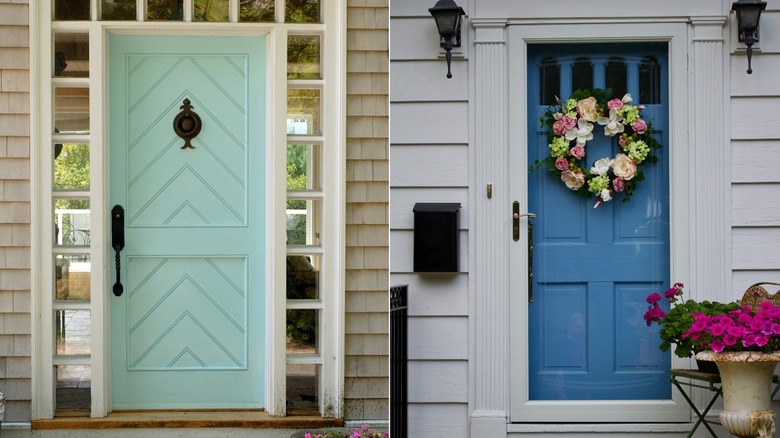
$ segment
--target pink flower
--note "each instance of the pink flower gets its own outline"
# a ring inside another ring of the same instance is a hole
[[[566,131],[566,129],[562,120],[556,120],[553,124],[552,128],[554,133],[559,136],[564,134]]]
[[[659,293],[655,292],[651,294],[646,298],[646,302],[650,304],[654,304],[660,301],[661,297]]]
[[[615,98],[614,98],[607,103],[607,108],[610,109],[618,109],[622,108],[623,104],[623,101],[619,99]]]
[[[555,163],[555,167],[559,170],[564,171],[564,170],[568,170],[569,166],[569,164],[567,159],[562,157],[560,157],[556,159]]]
[[[585,148],[581,145],[577,145],[570,149],[570,151],[571,155],[578,159],[582,159],[585,155]]]
[[[585,182],[585,176],[580,172],[574,172],[570,170],[566,170],[562,172],[561,179],[568,188],[572,190],[577,190],[583,186]]]
[[[613,180],[613,184],[612,184],[615,191],[616,192],[622,192],[625,188],[624,180],[620,178],[614,178]]]
[[[625,149],[629,143],[628,136],[625,134],[622,135],[618,137],[618,142],[621,147],[621,148]]]
[[[567,115],[562,115],[564,116],[560,119],[564,126],[566,130],[574,129],[576,125],[577,127],[577,118],[575,117],[570,117]]]
[[[641,119],[637,119],[632,123],[632,128],[636,133],[640,134],[640,135],[645,133],[646,132],[648,127],[645,121]]]
[[[598,117],[599,113],[597,101],[593,96],[578,101],[577,106],[577,111],[580,116],[586,120],[590,122],[595,121]]]
[[[710,327],[710,329],[711,333],[715,336],[720,336],[724,333],[726,332],[726,328],[727,328],[724,324],[720,323],[718,323]]]
[[[719,340],[720,339],[715,339],[710,343],[710,347],[713,351],[718,352],[722,352],[726,346],[723,341]]]
[[[648,327],[654,322],[658,321],[666,316],[665,312],[661,308],[655,305],[649,307],[647,312],[645,313],[644,318]]]
[[[637,169],[637,165],[631,158],[624,154],[616,154],[613,165],[613,171],[616,176],[625,180],[630,180],[636,175]]]

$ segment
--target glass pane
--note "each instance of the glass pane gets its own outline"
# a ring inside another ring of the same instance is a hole
[[[287,364],[287,400],[286,404],[288,413],[294,415],[298,412],[290,411],[309,411],[318,409],[318,392],[319,370],[320,366],[316,364]]]
[[[55,315],[56,339],[56,355],[90,355],[91,349],[90,311],[86,310],[56,310]]]
[[[320,128],[320,90],[316,89],[288,89],[287,109],[288,113],[287,118],[287,133],[291,135],[318,135],[321,133]]]
[[[89,133],[90,122],[89,111],[89,88],[67,88],[59,87],[54,90],[55,107],[54,108],[54,133]]]
[[[560,66],[554,58],[547,58],[542,63],[540,67],[540,102],[544,105],[556,105],[556,96],[560,96]]]
[[[289,79],[321,79],[320,54],[321,46],[320,37],[316,35],[290,35],[288,38],[288,64],[287,69]]]
[[[92,350],[90,346],[92,330],[90,328],[89,310],[56,310],[54,313],[54,323],[57,333],[57,354],[61,356],[86,356],[90,354]]]
[[[102,20],[136,20],[136,0],[102,0],[101,7],[101,14]]]
[[[90,20],[90,0],[54,0],[54,20]]]
[[[285,5],[285,22],[290,23],[318,23],[320,20],[320,0],[286,0]]]
[[[318,351],[319,315],[319,310],[315,309],[287,309],[287,350],[288,354],[316,354]]]
[[[194,7],[194,14],[193,21],[224,22],[229,21],[229,0],[195,0]]]
[[[55,409],[57,413],[70,412],[83,412],[88,416],[91,406],[91,396],[90,392],[91,382],[91,367],[88,365],[59,365],[54,367],[56,379],[56,390]]]
[[[319,175],[320,161],[321,158],[319,145],[309,144],[292,144],[287,146],[287,190],[318,190],[320,187]]]
[[[627,93],[627,74],[626,65],[622,58],[611,58],[606,66],[606,87],[612,90],[612,96],[622,97]]]
[[[54,77],[89,77],[89,45],[88,34],[84,33],[55,33],[54,38]]]
[[[89,301],[91,293],[91,285],[90,281],[91,269],[91,264],[89,256],[85,254],[78,255],[55,255],[55,277],[56,285],[55,300],[60,300]]]
[[[183,20],[183,0],[147,0],[147,20],[151,21],[156,20],[179,21]]]
[[[578,58],[575,62],[572,68],[572,90],[585,89],[591,89],[593,86],[593,71],[592,66],[589,60],[585,58]]]
[[[54,189],[71,190],[88,190],[90,182],[90,151],[89,144],[66,144],[54,144]]]
[[[240,0],[239,21],[246,22],[275,22],[275,0]]]
[[[639,102],[643,104],[661,104],[660,81],[660,65],[655,57],[650,56],[643,59],[639,66],[639,77],[640,93]]]
[[[319,299],[319,285],[318,287],[320,264],[320,260],[319,256],[305,255],[287,255],[286,265],[286,299]]]
[[[89,201],[85,199],[55,199],[55,215],[54,219],[55,227],[55,244],[62,246],[88,246],[90,243],[90,218]]]
[[[288,200],[286,213],[287,215],[287,245],[320,245],[321,206],[321,202],[316,200]]]

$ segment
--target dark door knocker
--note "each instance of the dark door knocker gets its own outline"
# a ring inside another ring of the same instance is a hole
[[[191,145],[190,141],[198,135],[201,129],[201,118],[191,109],[190,100],[185,98],[181,107],[182,111],[178,113],[173,122],[173,129],[178,136],[185,140],[185,144],[180,149],[191,148],[195,147]]]

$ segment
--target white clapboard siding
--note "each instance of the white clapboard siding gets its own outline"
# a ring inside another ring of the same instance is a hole
[[[775,96],[762,98],[748,97],[734,97],[731,104],[732,114],[731,131],[732,139],[780,139],[780,110],[780,97]]]
[[[404,60],[432,60],[437,58],[440,48],[440,37],[435,22],[429,14],[428,17],[406,18],[392,18],[390,24],[390,31],[391,61]],[[427,11],[427,7],[422,7],[424,4],[418,3],[422,10]]]
[[[772,96],[780,95],[780,83],[777,79],[780,68],[780,54],[776,53],[754,53],[753,62],[753,74],[746,74],[747,64],[746,57],[741,54],[738,56],[732,56],[730,65],[731,73],[731,92],[732,96]],[[762,34],[764,28],[762,22]]]
[[[771,228],[759,227],[754,228],[732,228],[732,245],[733,249],[732,260],[733,269],[756,270],[775,270],[780,269],[780,227]]]
[[[391,230],[390,237],[390,271],[393,273],[413,273],[413,252],[414,232],[411,230]],[[459,259],[458,272],[467,272],[468,268],[468,231],[459,231]],[[439,275],[452,275],[450,274],[436,274]]]
[[[468,427],[468,407],[466,403],[458,404],[424,404],[410,403],[408,406],[408,436],[415,438],[465,438],[469,436]]]
[[[780,226],[780,184],[734,184],[732,187],[732,225],[737,227],[742,226]]]
[[[408,402],[413,403],[419,402],[460,403],[466,403],[468,394],[468,361],[429,361],[410,361],[408,365]]]
[[[468,144],[468,133],[469,120],[468,115],[468,102],[399,103],[393,102],[390,107],[391,119],[391,143],[396,145],[405,144],[417,145],[422,144]]]
[[[468,342],[468,317],[427,317],[409,317],[407,321],[408,325],[408,360],[466,360],[468,356]]]
[[[468,77],[467,62],[454,62],[451,69],[453,77],[449,79],[446,78],[446,61],[438,59],[433,60],[393,62],[390,67],[390,86],[392,102],[437,101],[464,101],[468,99],[468,89],[467,85]],[[420,84],[426,84],[422,88]]]
[[[732,141],[732,182],[752,182],[756,183],[767,182],[775,182],[780,183],[780,140],[760,140],[756,141]]]
[[[468,185],[468,145],[427,145],[425,146],[395,146],[390,149],[390,173],[391,187],[465,187]]]
[[[417,187],[392,187],[390,195],[391,202],[390,207],[390,223],[391,229],[413,229],[414,221],[414,217],[413,208],[416,203],[460,203],[461,207],[459,217],[459,225],[461,229],[468,229],[468,189],[465,187],[459,187],[455,188],[451,187],[435,187],[431,188]]]
[[[407,303],[409,316],[468,316],[469,309],[468,304],[468,274],[463,273],[455,275],[430,275],[408,274],[393,274],[393,285],[408,285]]]

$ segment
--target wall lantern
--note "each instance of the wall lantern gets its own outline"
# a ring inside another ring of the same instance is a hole
[[[752,47],[754,43],[758,41],[758,28],[761,11],[766,8],[767,3],[759,0],[739,0],[732,3],[732,9],[736,12],[738,27],[738,40],[747,46],[747,52],[748,66],[747,73],[752,74],[751,60],[752,58]]]
[[[461,43],[461,16],[465,14],[464,10],[452,0],[438,0],[434,7],[428,9],[434,18],[441,38],[440,46],[445,50],[446,61],[448,70],[447,74],[447,78],[453,77],[450,70],[451,58],[451,50],[455,47],[460,47]]]

